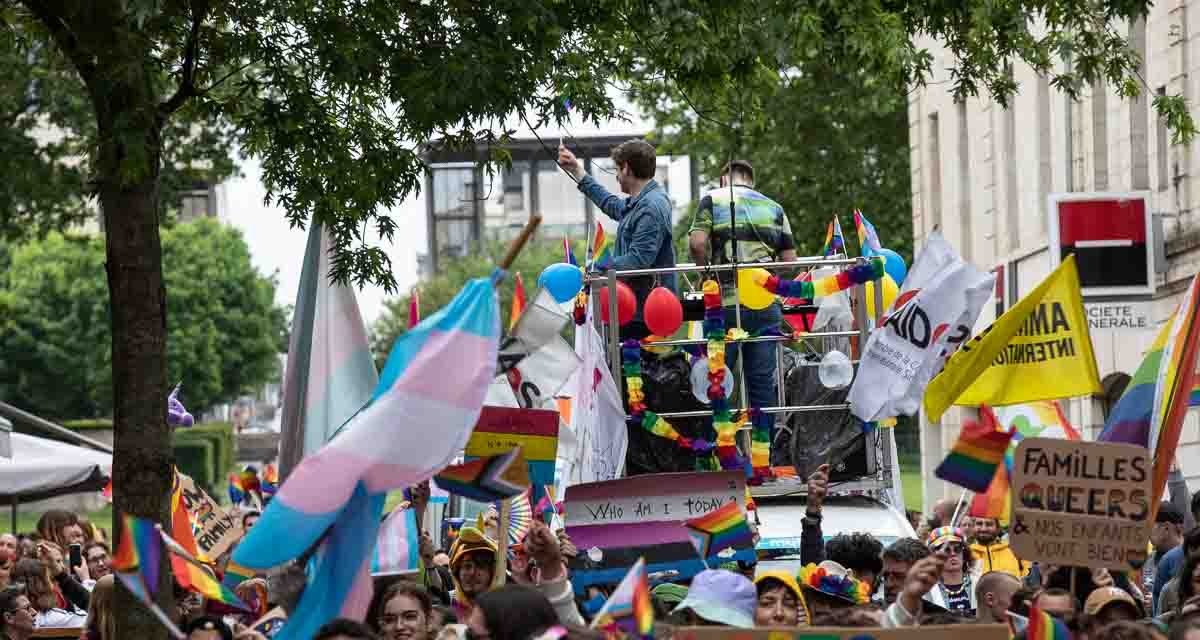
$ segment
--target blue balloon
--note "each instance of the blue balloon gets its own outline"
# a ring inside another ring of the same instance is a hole
[[[544,268],[538,279],[538,285],[550,292],[556,302],[563,303],[573,299],[581,290],[583,282],[583,273],[579,267],[568,263],[556,263]]]
[[[882,248],[877,253],[885,258],[885,271],[898,285],[902,285],[907,272],[907,267],[901,256],[892,250],[887,248]]]

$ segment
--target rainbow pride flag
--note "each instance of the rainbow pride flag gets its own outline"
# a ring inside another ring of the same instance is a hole
[[[997,469],[1005,459],[1005,454],[1013,435],[1011,429],[1000,431],[992,409],[985,405],[980,408],[980,420],[964,422],[957,441],[950,452],[934,472],[936,477],[976,492],[985,493],[995,477]]]
[[[609,631],[621,631],[645,638],[650,637],[653,631],[654,615],[651,599],[647,572],[644,558],[638,559],[593,619],[591,628]]]
[[[178,470],[175,469],[174,484],[171,497],[171,532],[185,549],[193,556],[199,556],[198,546],[195,540],[191,518],[186,509],[183,500],[182,492]]]
[[[1026,640],[1070,640],[1072,636],[1066,624],[1061,620],[1041,610],[1035,604],[1030,610],[1026,632]]]
[[[845,254],[845,242],[839,218],[836,215],[828,225],[826,239],[822,251],[822,255],[827,257],[833,254],[841,253]]]
[[[882,246],[877,231],[861,211],[856,209],[853,214],[858,237],[861,249],[862,256],[867,257],[882,251]]]
[[[1197,382],[1195,386],[1194,385],[1190,394],[1189,406],[1193,407],[1200,406],[1200,382]],[[1200,373],[1195,377],[1200,380]]]
[[[116,577],[128,588],[176,639],[183,640],[185,636],[154,601],[161,569],[162,539],[160,531],[152,521],[125,514],[122,519],[120,536],[116,551],[112,556],[111,565]]]
[[[249,607],[237,597],[232,590],[217,580],[210,570],[206,567],[176,541],[164,532],[159,531],[162,541],[168,550],[174,578],[179,585],[188,590],[197,593],[210,600],[214,600],[250,612]]]
[[[569,235],[564,235],[563,240],[564,258],[564,262],[578,267],[578,263],[571,248]]]
[[[515,327],[520,317],[524,311],[527,305],[527,299],[522,277],[520,272],[516,272],[514,279],[514,287],[508,329],[511,332]]]
[[[236,506],[242,503],[246,498],[246,490],[240,473],[230,473],[228,481],[228,493],[231,503]]]
[[[753,535],[742,508],[735,502],[731,502],[722,507],[702,516],[684,521],[689,536],[701,559],[705,560],[727,549],[752,544]]]
[[[597,221],[594,238],[590,248],[590,257],[587,264],[589,269],[605,269],[612,260],[613,245],[612,238],[608,237],[602,225]]]
[[[1167,478],[1179,441],[1185,415],[1198,382],[1196,373],[1200,351],[1200,326],[1197,322],[1197,306],[1200,302],[1200,275],[1196,275],[1183,296],[1176,311],[1162,328],[1108,419],[1097,441],[1129,443],[1147,447],[1154,457],[1152,480],[1155,493],[1151,505],[1158,505],[1165,490]]]
[[[276,640],[309,640],[320,626],[337,617],[363,619],[373,593],[370,570],[387,492],[421,483],[451,463],[462,452],[480,415],[488,387],[495,375],[501,321],[495,284],[502,274],[498,270],[493,278],[472,279],[449,304],[397,339],[370,402],[359,410],[334,439],[304,459],[286,478],[258,521],[234,551],[233,562],[250,569],[267,570],[302,556],[315,544],[319,546],[308,567],[308,586]]]
[[[518,446],[504,453],[494,456],[470,460],[461,464],[448,466],[435,476],[436,481],[440,487],[450,493],[485,503],[514,497],[530,488],[528,465],[522,453],[522,448]]]
[[[1011,496],[1011,479],[1016,449],[1022,439],[1032,437],[1055,438],[1076,441],[1081,440],[1081,435],[1067,420],[1058,402],[1054,400],[996,407],[994,411],[1000,430],[1011,429],[1013,434],[1005,454],[1004,465],[997,468],[996,473],[986,492],[974,495],[968,511],[972,517],[995,518],[1006,524],[1010,518]]]

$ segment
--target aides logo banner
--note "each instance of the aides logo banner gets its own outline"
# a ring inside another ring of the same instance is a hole
[[[991,296],[996,276],[984,272],[963,261],[939,233],[934,231],[927,239],[904,283],[905,288],[868,339],[855,380],[848,397],[853,415],[866,422],[916,413],[926,386],[949,354],[968,338],[983,305]]]
[[[930,421],[937,421],[951,404],[970,406],[1015,404],[1099,393],[1101,388],[1091,342],[1086,312],[1083,307],[1074,257],[1068,256],[1059,267],[1030,293],[948,360],[943,371],[929,384],[923,403]]]

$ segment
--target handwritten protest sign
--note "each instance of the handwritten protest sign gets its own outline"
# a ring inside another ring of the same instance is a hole
[[[739,471],[653,474],[571,486],[566,490],[564,504],[566,531],[581,554],[569,563],[575,588],[580,592],[591,584],[617,584],[639,557],[645,557],[648,573],[673,580],[687,579],[705,568],[690,540],[684,521],[712,512],[731,502],[738,503],[744,510],[745,474]],[[721,560],[755,563],[756,557],[752,544],[746,544]]]
[[[180,491],[184,507],[193,523],[193,533],[201,556],[206,559],[214,560],[226,551],[243,537],[245,533],[241,525],[241,519],[227,512],[202,489],[196,486],[192,478],[182,473],[176,473],[176,482]]]
[[[1124,570],[1139,568],[1146,561],[1146,549],[1153,523],[1150,519],[1152,494],[1150,472],[1152,465],[1146,448],[1127,444],[1081,442],[1029,437],[1021,442],[1014,457],[1012,519],[1010,542],[1015,553],[1023,559],[1055,564]]]
[[[528,464],[530,480],[534,489],[532,500],[535,505],[544,493],[544,486],[555,484],[555,465],[558,439],[559,417],[556,410],[532,409],[484,406],[465,450],[466,461],[498,455],[520,446]]]
[[[964,633],[963,625],[923,626],[917,627],[887,628],[849,628],[833,627],[770,629],[766,628],[744,629],[716,626],[675,628],[669,635],[670,640],[884,640],[960,640]],[[1002,624],[971,624],[968,629],[973,640],[1008,640],[1010,634],[1007,626]]]

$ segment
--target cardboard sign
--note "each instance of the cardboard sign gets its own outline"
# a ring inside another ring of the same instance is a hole
[[[899,628],[842,628],[836,627],[767,629],[769,628],[740,629],[728,627],[682,627],[674,629],[668,637],[672,640],[788,640],[792,639],[823,640],[960,640],[968,631],[973,640],[1006,640],[1010,637],[1008,627],[1002,624],[971,624],[968,628],[960,625],[905,627]]]
[[[193,533],[202,559],[214,561],[244,536],[241,519],[226,511],[202,489],[196,486],[191,477],[181,473],[176,473],[176,481],[180,490],[184,508],[188,511],[193,524]]]
[[[580,554],[569,562],[573,585],[580,594],[592,584],[617,584],[640,557],[644,557],[652,580],[685,580],[705,569],[682,522],[703,515],[734,502],[745,508],[745,474],[740,471],[652,474],[572,486],[566,490],[564,504],[566,530]],[[754,563],[757,557],[751,544],[720,560]]]
[[[1077,442],[1043,438],[1030,438],[1022,441],[1015,453],[1012,489],[1012,523],[1010,527],[1010,544],[1019,558],[1052,564],[1127,570],[1140,568],[1146,560],[1147,545],[1152,527],[1151,459],[1146,448],[1128,444]]]
[[[544,493],[544,486],[555,484],[555,468],[559,423],[558,411],[550,410],[484,406],[474,430],[465,448],[465,457],[468,461],[483,457],[493,456],[507,452],[517,446],[521,446],[528,465],[530,481],[533,488],[532,503],[536,505]]]

